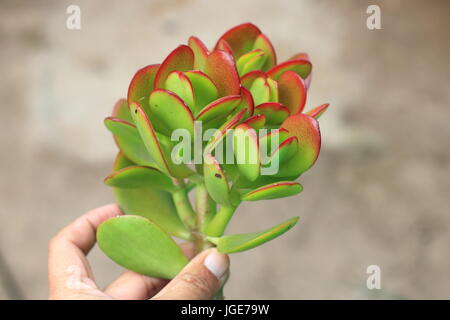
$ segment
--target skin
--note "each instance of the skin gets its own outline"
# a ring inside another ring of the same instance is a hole
[[[194,257],[194,247],[189,243],[182,244],[181,247],[188,259],[192,259],[188,265],[171,281],[144,276],[131,271],[126,271],[103,290],[96,285],[91,268],[86,256],[96,243],[96,229],[105,220],[123,214],[117,205],[111,204],[93,210],[83,215],[60,231],[49,243],[48,266],[49,290],[49,299],[77,299],[90,300],[131,299],[136,300],[159,299],[163,300],[176,299],[211,299],[220,286],[220,280],[204,266],[204,259],[216,249],[210,249],[203,252]]]

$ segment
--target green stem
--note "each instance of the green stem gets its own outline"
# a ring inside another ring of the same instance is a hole
[[[177,181],[177,184],[180,188],[172,194],[173,199],[179,216],[182,221],[188,228],[193,229],[195,228],[195,213],[190,202],[188,197],[187,192],[182,181]]]
[[[212,214],[211,209],[212,208],[211,203],[212,201],[203,183],[199,183],[196,187],[196,224],[195,233],[193,233],[194,242],[195,246],[195,252],[197,253],[201,252],[206,249],[212,247],[212,244],[207,240],[202,232],[203,227],[208,219],[208,217]]]
[[[206,232],[205,233],[209,236],[214,237],[218,237],[222,236],[237,207],[233,206],[226,206],[222,205],[217,213],[214,217],[209,223],[206,228]]]

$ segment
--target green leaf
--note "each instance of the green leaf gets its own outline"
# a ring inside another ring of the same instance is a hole
[[[234,61],[232,56],[226,52],[218,50],[214,50],[208,57],[206,61],[205,68],[205,73],[209,76],[216,86],[218,90],[219,97],[227,96],[232,95],[239,95],[240,91],[240,83],[238,73],[236,69]]]
[[[319,106],[314,108],[306,113],[308,115],[316,119],[317,119],[326,111],[329,106],[329,104],[323,104]]]
[[[266,119],[265,115],[261,114],[257,114],[249,118],[242,123],[244,123],[248,124],[251,127],[257,130],[258,129],[260,129],[264,127],[266,120]]]
[[[171,194],[167,192],[159,190],[155,188],[123,188],[113,187],[113,192],[119,205],[124,213],[134,215],[142,216],[150,220],[159,225],[162,229],[171,234],[178,237],[189,240],[191,236],[189,232],[181,221],[176,210]],[[122,153],[118,153],[112,171],[117,172],[133,165]]]
[[[192,85],[194,91],[195,101],[195,108],[192,112],[195,114],[204,107],[210,103],[218,98],[218,91],[215,85],[211,79],[207,75],[200,71],[195,70],[191,71],[184,72],[189,79]]]
[[[294,114],[302,112],[306,103],[307,91],[304,80],[296,73],[293,71],[286,71],[280,76],[278,81],[279,95],[279,101],[284,105],[290,110],[290,114]]]
[[[163,88],[166,80],[169,74],[173,71],[185,71],[192,70],[194,65],[194,54],[191,48],[185,45],[181,45],[178,47],[169,54],[160,66],[154,80],[154,89]]]
[[[257,134],[255,130],[247,124],[244,123],[237,126],[234,131],[233,142],[233,148],[236,160],[237,166],[242,175],[251,181],[255,180],[260,174],[261,160]]]
[[[216,158],[212,154],[207,154],[204,159],[203,167],[204,171],[205,186],[209,194],[213,200],[220,204],[226,205],[230,205],[230,191],[226,176]]]
[[[269,86],[270,90],[270,101],[273,102],[278,102],[279,100],[279,87],[277,81],[274,80],[270,78],[267,78],[267,82]]]
[[[238,60],[236,64],[238,71],[241,76],[249,72],[254,70],[258,70],[261,68],[265,61],[265,55],[263,51],[258,49],[247,52],[238,59]]]
[[[159,64],[157,65],[150,65],[138,70],[132,79],[129,86],[128,91],[128,98],[127,96],[128,105],[130,105],[134,102],[141,104],[144,110],[148,111],[148,97],[149,93],[153,90],[154,86],[154,80],[160,66]]]
[[[188,262],[188,261],[173,239],[154,223],[147,219],[142,217],[129,215],[112,218],[102,223],[97,230],[97,239],[99,246],[104,253],[117,263],[125,268],[147,276],[170,279],[176,276]]]
[[[277,158],[277,163],[281,164],[292,158],[295,153],[297,152],[298,148],[298,139],[294,136],[292,136],[281,143],[277,149],[275,150],[270,158],[270,161],[268,165],[268,167],[273,160],[274,162],[274,158]]]
[[[242,55],[251,50],[257,38],[261,33],[260,29],[252,23],[244,23],[230,29],[224,34],[220,37],[218,43],[223,40],[228,44],[233,53],[236,60]],[[217,44],[216,47],[217,50]]]
[[[134,122],[133,121],[128,107],[127,99],[121,99],[116,102],[116,103],[113,109],[112,116],[114,118],[116,118],[124,120],[130,123]]]
[[[155,168],[143,166],[130,166],[114,172],[112,174],[105,178],[104,182],[109,186],[123,188],[153,188],[169,192],[175,192],[176,188],[169,177],[157,169]]]
[[[193,87],[189,79],[183,72],[178,71],[174,71],[170,73],[166,81],[164,88],[171,92],[175,93],[192,111],[195,107],[195,100]]]
[[[170,136],[173,130],[180,129],[180,128],[188,130],[192,137],[194,133],[194,119],[191,111],[185,103],[175,94],[169,91],[161,89],[156,89],[150,95],[149,103],[150,105],[150,115],[152,120],[152,124],[158,122],[171,131],[166,134]]]
[[[262,68],[263,71],[266,71],[276,65],[276,54],[273,45],[265,34],[261,33],[262,34],[259,34],[255,41],[254,46],[255,49],[261,49],[265,54],[267,58]]]
[[[304,80],[311,74],[312,66],[309,60],[295,59],[297,60],[289,60],[285,62],[281,63],[267,71],[267,75],[274,80],[278,80],[281,75],[286,71],[291,70],[295,72],[300,75]]]
[[[321,138],[319,124],[317,120],[305,114],[298,113],[289,117],[282,123],[281,128],[288,130],[289,135],[297,137],[299,145],[298,146],[297,151],[292,158],[283,164],[276,176],[281,177],[290,177],[294,176],[297,177],[310,168],[311,168],[317,159],[320,151],[321,143]]]
[[[155,165],[155,161],[153,160],[140,137],[139,133],[134,125],[124,120],[111,117],[109,117],[104,120],[105,125],[110,132],[113,133],[116,144],[126,157],[135,163],[140,165],[151,166]]]
[[[250,89],[250,91],[253,97],[254,103],[256,106],[263,103],[269,102],[271,97],[271,90],[269,85],[266,79],[261,77],[255,80],[252,85]]]
[[[297,222],[299,218],[297,217],[293,217],[286,221],[264,231],[260,232],[243,234],[229,235],[214,239],[215,238],[210,239],[217,244],[218,251],[228,254],[229,253],[233,253],[245,251],[261,245],[283,234],[293,227]]]
[[[178,164],[174,164],[171,160],[172,145],[169,138],[156,134],[151,123],[146,114],[140,105],[134,102],[130,107],[130,110],[137,128],[146,148],[154,160],[158,168],[163,172],[171,176],[178,178],[185,178],[192,175],[193,171],[187,167],[185,163]],[[164,142],[165,139],[167,143],[160,144],[160,141]]]
[[[202,109],[198,114],[196,120],[206,122],[213,120],[217,118],[224,118],[230,114],[238,105],[241,101],[241,95],[233,95],[217,99]]]
[[[264,114],[266,118],[266,123],[269,124],[278,125],[282,123],[289,115],[289,111],[286,107],[279,103],[275,102],[267,102],[256,106],[255,109],[255,114]]]
[[[192,50],[193,51],[195,60],[194,61],[194,69],[199,70],[203,70],[206,62],[207,57],[209,53],[208,50],[202,41],[198,38],[194,36],[191,36],[188,41],[188,45]]]
[[[242,200],[249,201],[267,200],[280,198],[287,197],[300,193],[303,189],[302,185],[296,182],[286,181],[281,181],[283,182],[278,182],[263,186],[249,192],[242,196]]]

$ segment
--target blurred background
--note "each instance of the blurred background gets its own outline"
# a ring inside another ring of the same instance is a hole
[[[323,148],[316,166],[299,179],[305,189],[299,196],[278,200],[243,204],[228,229],[234,233],[261,230],[295,215],[302,216],[296,228],[280,238],[254,250],[232,256],[232,275],[225,293],[229,299],[258,299],[429,298],[450,298],[450,211],[450,118],[449,1],[342,1],[258,0],[196,1],[192,0],[116,1],[84,1],[0,0],[0,292],[0,299],[19,298],[45,299],[47,295],[47,241],[64,226],[88,210],[114,201],[111,190],[101,182],[109,172],[116,148],[103,122],[118,98],[125,97],[129,81],[139,67],[162,61],[167,54],[191,35],[196,35],[211,47],[223,32],[233,26],[248,21],[255,23],[272,39],[281,61],[302,50],[309,53],[315,68],[306,109],[328,102],[332,107],[320,118]],[[98,284],[104,286],[122,271],[96,247],[89,256]],[[81,7],[81,30],[75,31],[66,29],[66,9],[71,3]],[[381,268],[381,291],[366,289],[366,268],[373,263]],[[381,8],[382,30],[369,30],[366,26],[368,4],[378,4]]]

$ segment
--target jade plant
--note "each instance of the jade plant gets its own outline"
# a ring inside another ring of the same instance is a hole
[[[105,125],[112,134],[119,149],[111,174],[105,178],[105,183],[112,188],[117,201],[125,215],[105,221],[99,228],[97,234],[99,246],[110,258],[123,267],[145,275],[169,279],[173,278],[188,262],[174,238],[193,242],[197,253],[214,246],[222,253],[234,253],[251,249],[283,234],[296,224],[298,217],[293,217],[263,231],[243,234],[224,234],[232,217],[239,219],[236,209],[242,201],[260,201],[292,196],[301,192],[303,188],[296,180],[314,164],[319,154],[321,143],[318,119],[327,108],[327,103],[303,113],[310,83],[312,66],[308,54],[300,53],[281,63],[277,63],[276,53],[268,37],[250,22],[232,28],[220,37],[211,51],[196,37],[190,37],[187,45],[180,45],[168,55],[162,63],[147,66],[137,71],[129,85],[127,99],[118,100],[110,117],[105,118]]]

